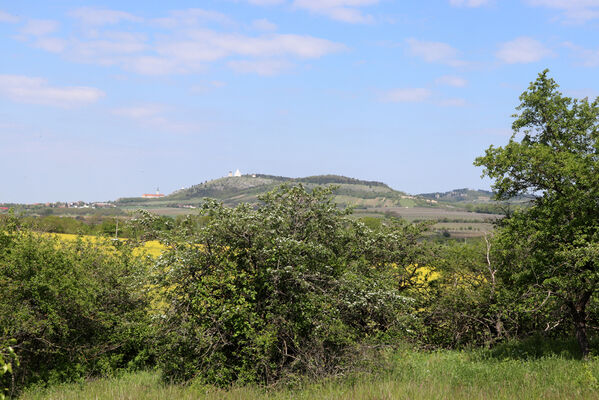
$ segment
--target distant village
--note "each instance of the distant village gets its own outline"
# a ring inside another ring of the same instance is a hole
[[[116,206],[115,204],[108,202],[93,202],[77,201],[72,202],[57,202],[35,203],[31,204],[31,206],[36,206],[48,208],[79,208],[86,209],[109,208],[115,208]],[[10,207],[0,207],[0,209],[7,209]]]

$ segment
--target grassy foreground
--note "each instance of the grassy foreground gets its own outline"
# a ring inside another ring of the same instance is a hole
[[[484,357],[479,353],[444,351],[430,353],[410,351],[399,351],[391,355],[389,363],[376,374],[363,374],[300,385],[293,388],[266,389],[251,387],[241,387],[224,390],[197,385],[166,385],[161,382],[159,373],[151,371],[124,374],[118,378],[96,380],[78,384],[68,384],[53,386],[47,389],[31,388],[23,394],[22,399],[198,399],[332,399],[536,399],[599,399],[599,358],[584,362],[566,356],[552,356],[533,359],[501,359]]]

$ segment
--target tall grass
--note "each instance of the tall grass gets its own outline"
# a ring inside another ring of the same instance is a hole
[[[511,358],[489,352],[467,352],[453,351],[421,352],[404,350],[391,353],[376,373],[365,373],[291,386],[267,389],[254,387],[235,387],[225,390],[198,385],[171,385],[162,383],[158,372],[149,371],[125,374],[117,378],[96,380],[79,384],[67,384],[45,388],[30,388],[21,397],[28,400],[58,399],[203,399],[207,400],[292,399],[356,399],[360,400],[389,399],[599,399],[599,359],[580,361],[566,354],[533,356],[521,358]]]

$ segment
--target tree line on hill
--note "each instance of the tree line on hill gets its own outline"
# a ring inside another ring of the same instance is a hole
[[[385,349],[407,344],[420,348],[492,347],[498,343],[539,335],[544,338],[575,337],[582,358],[593,350],[589,334],[599,323],[597,288],[599,281],[599,101],[575,100],[561,95],[545,70],[524,94],[513,126],[515,133],[506,147],[491,147],[475,161],[494,182],[499,200],[530,193],[536,195],[530,207],[518,209],[498,222],[495,232],[479,240],[463,242],[426,240],[427,223],[410,223],[394,218],[375,224],[359,221],[335,205],[331,188],[285,185],[261,197],[259,204],[227,207],[216,201],[206,200],[197,214],[170,221],[145,212],[126,222],[130,240],[63,241],[36,233],[21,219],[11,214],[0,217],[0,372],[0,385],[13,395],[26,385],[73,381],[135,369],[158,367],[166,381],[190,381],[221,386],[248,383],[267,384],[348,372]],[[139,255],[140,241],[159,239],[165,248],[159,257]]]

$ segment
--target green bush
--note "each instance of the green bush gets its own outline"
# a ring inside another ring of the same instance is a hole
[[[11,345],[15,343],[14,339],[10,340],[5,340],[2,342],[0,342],[0,400],[4,400],[7,394],[10,394],[10,390],[9,388],[11,380],[7,378],[13,373],[13,364],[16,368],[19,364],[18,359]]]
[[[145,297],[142,292],[144,281],[144,268],[124,245],[110,245],[102,241],[94,243],[82,240],[69,243],[18,228],[18,221],[8,217],[0,228],[0,325],[4,330],[0,335],[0,341],[10,338],[17,340],[13,347],[20,361],[20,366],[12,371],[17,388],[35,382],[50,382],[76,380],[132,366],[142,361],[148,326]]]
[[[418,240],[424,227],[417,227],[398,222],[387,228],[373,231],[360,222],[353,221],[333,203],[330,189],[316,188],[310,193],[301,186],[281,188],[262,197],[262,203],[255,207],[245,204],[229,209],[214,201],[207,201],[202,210],[206,223],[198,227],[191,218],[189,226],[183,223],[162,239],[171,248],[156,263],[156,281],[161,289],[166,304],[158,322],[160,333],[159,364],[166,380],[188,380],[194,378],[216,385],[251,382],[268,384],[300,375],[313,377],[350,368],[361,347],[393,343],[400,337],[407,337],[406,329],[411,323],[412,300],[405,295],[414,277],[402,272],[418,255],[423,244]]]

